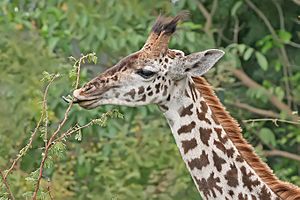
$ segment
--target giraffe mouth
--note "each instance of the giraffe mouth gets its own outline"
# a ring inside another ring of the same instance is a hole
[[[73,96],[73,97],[70,95],[66,96],[68,97],[62,96],[62,98],[66,103],[70,104],[72,102],[73,104],[77,104],[82,107],[86,109],[90,109],[95,107],[96,106],[92,106],[97,102],[98,102],[99,98],[87,99],[79,99]]]

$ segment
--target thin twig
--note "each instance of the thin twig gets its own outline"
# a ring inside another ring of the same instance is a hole
[[[239,19],[237,17],[233,18],[236,19],[233,21],[235,21],[233,33],[233,39],[234,43],[238,43],[238,37],[240,29],[239,23]]]
[[[211,30],[212,23],[212,19],[215,12],[217,8],[218,2],[218,0],[214,0],[212,4],[212,7],[210,13],[201,2],[197,2],[199,3],[197,5],[199,9],[203,15],[205,17],[206,21],[204,28],[204,32],[210,36],[212,36],[211,33],[210,28]]]
[[[58,76],[53,76],[52,78],[47,85],[44,92],[43,99],[43,108],[40,119],[39,120],[30,137],[29,142],[25,147],[20,150],[18,155],[17,156],[14,160],[11,166],[6,172],[4,176],[4,180],[6,181],[7,177],[11,172],[12,171],[19,160],[19,159],[23,157],[32,145],[33,141],[34,138],[43,120],[44,116],[45,112],[44,114],[45,103],[48,93],[49,88],[50,86],[57,77]]]
[[[95,124],[97,124],[101,126],[104,126],[106,120],[104,120],[108,118],[107,117],[111,116],[114,111],[113,110],[102,114],[100,117],[101,118],[94,119],[85,124],[86,125],[80,126],[77,124],[71,128],[67,131],[63,133],[60,137],[57,138],[51,143],[54,144],[57,142],[61,141],[70,136],[74,133],[75,133],[81,130],[82,129],[86,128]]]
[[[253,119],[241,120],[245,123],[263,122],[269,121],[273,122],[276,126],[279,126],[278,123],[279,122],[291,124],[296,125],[300,125],[300,121],[297,122],[293,121],[286,120],[282,119],[270,118],[263,118],[259,119]]]
[[[292,41],[291,41],[287,44],[289,45],[296,48],[300,48],[300,44],[296,43]]]
[[[278,1],[274,0],[272,0],[272,2],[275,6],[277,10],[279,16],[280,28],[280,29],[285,30],[284,17],[282,9],[279,4]]]
[[[274,149],[269,151],[264,151],[264,155],[268,157],[271,156],[279,156],[287,158],[298,161],[299,163],[300,161],[300,156],[295,154],[280,150]]]
[[[65,112],[63,120],[60,122],[57,128],[52,135],[48,141],[48,142],[43,153],[43,157],[39,168],[39,174],[37,180],[36,186],[32,197],[32,200],[36,200],[37,194],[39,190],[41,178],[42,178],[43,172],[44,167],[46,159],[47,159],[49,150],[52,145],[55,138],[60,131],[61,129],[64,125],[68,118],[68,115],[73,105],[73,101],[72,100],[69,104],[69,105]],[[77,66],[76,79],[75,85],[75,89],[77,89],[79,85],[80,71],[80,67],[82,62],[84,62],[84,59],[88,58],[89,55],[85,55],[87,56],[83,56],[78,60],[80,61],[75,62],[75,66]]]
[[[4,184],[8,193],[9,198],[12,200],[14,200],[15,199],[13,193],[12,193],[9,185],[8,182],[7,182],[5,177],[2,171],[0,169],[0,173],[2,180],[2,181]]]
[[[229,104],[233,106],[247,110],[255,114],[267,117],[276,118],[280,118],[280,114],[274,112],[270,110],[266,110],[254,107],[250,105],[237,101],[235,102],[230,102]]]
[[[62,140],[67,137],[68,137],[74,133],[80,131],[80,130],[88,127],[94,124],[94,120],[91,120],[90,122],[82,126],[80,126],[76,128],[74,127],[70,130],[64,133],[59,137],[53,141],[55,143]]]
[[[50,185],[48,185],[47,188],[48,193],[51,200],[54,200],[53,195],[52,197]]]

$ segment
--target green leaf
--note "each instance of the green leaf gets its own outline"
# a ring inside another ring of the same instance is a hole
[[[246,48],[246,45],[244,44],[239,44],[237,47],[238,50],[240,54],[243,54]]]
[[[75,136],[75,140],[80,141],[82,140],[82,133],[80,129],[79,130],[78,132]]]
[[[284,90],[280,87],[276,87],[274,91],[276,96],[281,100],[284,98]]]
[[[259,135],[258,135],[260,139],[264,144],[274,146],[272,147],[276,146],[276,140],[273,132],[268,128],[263,128],[259,131]]]
[[[280,71],[282,66],[279,60],[276,60],[274,66],[274,67],[277,73],[278,72]]]
[[[245,61],[249,60],[249,59],[253,53],[254,49],[252,48],[248,48],[245,52],[243,58]]]
[[[255,53],[256,58],[258,62],[258,63],[263,70],[266,71],[268,68],[268,62],[265,56],[259,52],[257,50]]]
[[[291,33],[284,30],[279,30],[278,33],[279,38],[286,44],[289,43],[292,37]]]

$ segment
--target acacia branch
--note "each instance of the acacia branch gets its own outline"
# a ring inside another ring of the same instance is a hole
[[[255,114],[267,117],[276,118],[280,118],[280,114],[274,112],[269,110],[266,110],[254,107],[250,105],[236,101],[237,102],[228,103],[231,105],[242,109],[247,110]]]
[[[8,193],[8,195],[11,200],[15,200],[13,193],[12,193],[9,185],[2,171],[0,169],[0,173],[2,180],[3,184],[4,184]]]
[[[62,130],[61,129],[64,125],[68,118],[69,113],[73,105],[73,101],[70,101],[69,105],[65,112],[63,120],[60,122],[57,128],[52,135],[45,146],[45,149],[43,153],[43,157],[39,168],[39,174],[37,180],[36,186],[32,197],[32,200],[36,200],[37,194],[39,190],[40,183],[43,173],[43,171],[46,159],[47,159],[49,150],[54,143],[53,142],[58,133]],[[77,89],[79,85],[80,71],[80,67],[82,62],[83,64],[85,58],[86,59],[91,54],[83,56],[78,60],[80,61],[76,61],[75,64],[77,70],[76,72],[76,76],[75,89]]]
[[[299,117],[294,115],[290,107],[283,102],[278,99],[278,98],[268,91],[262,86],[249,77],[243,70],[239,69],[231,68],[231,71],[235,77],[239,79],[243,84],[249,88],[256,89],[263,89],[265,94],[269,100],[275,107],[281,111],[286,112],[291,119],[293,119],[293,121],[298,121],[299,119]]]
[[[298,161],[299,163],[300,161],[300,156],[295,154],[280,150],[274,149],[269,151],[264,151],[264,155],[268,157],[277,156],[279,156],[287,158]]]
[[[43,104],[41,116],[35,128],[30,137],[29,142],[25,147],[20,150],[20,152],[14,160],[11,166],[6,172],[4,176],[4,180],[6,181],[7,177],[12,171],[15,167],[15,166],[20,159],[21,158],[24,156],[31,147],[33,142],[33,140],[40,126],[47,111],[44,109],[47,109],[47,97],[50,86],[53,82],[58,76],[59,75],[54,75],[50,80],[46,87],[44,92],[42,106]]]
[[[212,24],[212,19],[215,12],[217,8],[218,2],[218,0],[214,0],[212,4],[212,7],[210,13],[201,2],[197,2],[199,3],[197,5],[203,16],[205,17],[206,21],[204,28],[205,33],[206,33],[210,36],[212,36],[210,31]]]
[[[256,122],[269,121],[273,122],[276,126],[279,126],[278,123],[279,122],[291,124],[296,125],[300,125],[300,121],[297,122],[293,121],[286,120],[282,119],[270,118],[261,118],[259,119],[255,119],[241,120],[245,123],[252,123]]]
[[[53,82],[58,76],[59,75],[54,75],[50,80],[47,85],[44,92],[42,106],[42,111],[41,116],[29,139],[29,143],[19,151],[19,153],[15,159],[13,160],[12,164],[6,172],[4,175],[1,170],[1,174],[2,178],[7,191],[9,194],[10,198],[14,199],[7,180],[8,175],[10,174],[15,167],[18,162],[27,152],[32,146],[33,140],[42,122],[45,115],[47,115],[47,113],[46,108],[47,110],[46,101],[47,97],[49,88],[50,86]]]

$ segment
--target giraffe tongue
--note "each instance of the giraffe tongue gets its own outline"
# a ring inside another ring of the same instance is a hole
[[[70,96],[71,95],[66,96],[68,97],[62,96],[62,99],[67,103],[71,103],[72,102],[76,104],[77,103],[79,103],[79,100]]]

